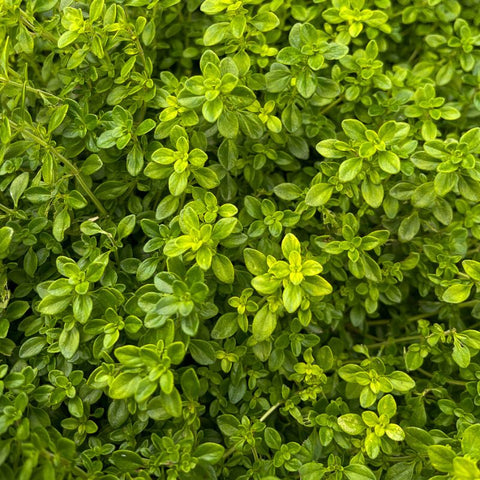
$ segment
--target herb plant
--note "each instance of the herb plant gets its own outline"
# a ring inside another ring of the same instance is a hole
[[[477,0],[92,0],[0,0],[0,480],[289,480],[474,480],[480,478],[480,25]]]

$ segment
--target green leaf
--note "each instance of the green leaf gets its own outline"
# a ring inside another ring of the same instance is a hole
[[[476,127],[469,130],[463,134],[460,138],[459,142],[461,143],[465,143],[467,144],[470,151],[476,151],[479,147],[480,149],[480,127]]]
[[[414,477],[414,473],[415,463],[400,462],[391,466],[387,471],[385,476],[385,480],[412,480]]]
[[[373,431],[367,432],[364,442],[365,446],[365,450],[368,456],[372,459],[377,458],[380,453],[380,439]],[[365,407],[368,405],[362,405]]]
[[[232,234],[234,230],[237,225],[237,220],[231,217],[229,218],[222,218],[214,225],[212,233],[212,238],[218,241],[224,240]]]
[[[350,435],[360,435],[366,428],[364,423],[359,415],[355,414],[346,414],[338,417],[338,423],[342,430]]]
[[[220,22],[210,25],[205,31],[203,37],[203,41],[206,46],[211,46],[219,44],[225,37],[229,30],[229,26],[230,26],[228,22]]]
[[[167,352],[166,350],[167,355],[170,359],[171,363],[175,365],[181,363],[185,355],[185,345],[181,342],[174,342],[167,346]]]
[[[316,145],[316,149],[320,154],[326,158],[341,158],[345,156],[343,152],[337,149],[337,141],[333,139],[329,139],[321,141]]]
[[[402,242],[408,242],[416,236],[420,229],[420,220],[417,212],[415,210],[411,215],[403,219],[400,224],[398,232],[399,240]]]
[[[122,181],[111,180],[103,183],[96,188],[94,193],[99,200],[118,200],[120,196],[124,194],[128,189],[129,185]]]
[[[314,94],[317,87],[316,77],[314,73],[308,70],[305,70],[300,72],[297,76],[296,81],[296,87],[301,96],[305,98],[310,98]]]
[[[378,159],[380,168],[385,172],[391,174],[395,174],[399,172],[401,164],[400,163],[400,158],[395,153],[388,151],[378,152]]]
[[[282,298],[284,306],[287,312],[292,313],[296,311],[299,308],[303,298],[303,293],[302,289],[299,285],[295,285],[291,283],[288,283],[283,292]]]
[[[212,189],[218,186],[220,182],[215,172],[208,168],[201,167],[194,171],[194,176],[199,185],[206,189]]]
[[[267,427],[264,432],[264,436],[265,442],[269,448],[276,450],[280,449],[282,444],[282,440],[280,434],[274,429],[275,428]]]
[[[13,237],[14,231],[11,227],[7,227],[5,226],[0,228],[0,257],[4,258],[5,257],[7,253]]]
[[[272,12],[265,12],[257,15],[252,18],[251,22],[253,26],[257,29],[262,32],[266,32],[272,30],[278,26],[280,22],[277,16]]]
[[[62,49],[72,43],[79,37],[79,33],[74,31],[67,31],[62,34],[59,38],[57,44],[58,48]]]
[[[351,464],[344,467],[343,471],[345,475],[348,480],[376,480],[376,477],[370,469],[364,465],[356,464]]]
[[[136,453],[132,451],[128,450],[116,450],[110,458],[110,462],[117,467],[122,471],[127,472],[133,472],[144,466],[144,460]]]
[[[60,350],[63,356],[68,359],[72,358],[77,351],[80,343],[80,335],[79,330],[75,327],[69,329],[64,329],[60,335],[59,340],[59,344]]]
[[[465,260],[461,263],[467,275],[475,281],[480,283],[480,262],[473,260]]]
[[[358,175],[362,169],[363,165],[363,160],[358,157],[354,157],[356,158],[351,158],[341,163],[339,170],[339,177],[340,181],[345,182],[349,182],[354,180]]]
[[[65,118],[69,108],[69,104],[65,104],[55,109],[53,113],[50,117],[48,125],[48,132],[52,132],[58,128],[62,123]]]
[[[409,375],[404,372],[398,371],[394,371],[396,372],[391,373],[388,377],[394,389],[400,392],[406,392],[412,390],[415,386],[415,382]]]
[[[396,403],[392,395],[386,395],[381,398],[378,404],[377,410],[380,415],[385,415],[389,418],[395,416],[397,408]]]
[[[223,446],[215,443],[208,442],[200,445],[193,451],[193,456],[197,457],[199,460],[213,465],[219,462],[222,458],[225,450]]]
[[[300,478],[302,480],[321,480],[324,475],[326,470],[324,466],[320,463],[314,462],[310,462],[301,466],[299,470]]]
[[[416,450],[421,453],[425,452],[429,446],[434,443],[434,439],[429,433],[422,429],[417,427],[405,427],[406,440],[407,444],[412,448]]]
[[[56,315],[64,311],[70,305],[72,300],[71,296],[59,296],[47,295],[38,305],[38,309],[42,314],[51,315]]]
[[[223,255],[217,253],[212,260],[212,268],[215,275],[221,282],[225,283],[230,284],[234,282],[234,268],[232,263],[229,258]]]
[[[181,381],[182,390],[185,395],[190,399],[198,399],[201,392],[201,388],[200,383],[198,377],[193,368],[189,368],[182,374]]]
[[[456,284],[452,285],[446,289],[442,296],[442,300],[448,303],[461,303],[465,301],[470,295],[472,284]]]
[[[156,122],[152,119],[145,119],[138,125],[135,131],[136,136],[140,136],[144,135],[154,129],[156,125]]]
[[[330,60],[334,60],[342,58],[348,53],[348,47],[345,45],[339,43],[331,42],[323,52],[325,59]]]
[[[89,15],[90,21],[94,22],[96,20],[100,17],[103,11],[104,7],[104,0],[93,0],[90,5],[89,11]]]
[[[257,312],[253,320],[252,327],[252,332],[254,337],[257,342],[263,341],[269,338],[274,331],[276,327],[277,323],[277,318],[275,314],[271,312],[267,305],[265,305]]]
[[[235,112],[231,112],[227,110],[224,110],[219,117],[217,121],[217,124],[219,132],[224,137],[233,139],[238,135],[239,131],[239,123],[237,114]]]
[[[254,249],[248,248],[243,251],[245,264],[249,272],[255,275],[261,275],[267,271],[267,267],[266,256],[262,253]]]
[[[353,119],[347,119],[342,121],[342,128],[347,136],[352,139],[358,141],[364,141],[366,137],[365,138],[365,133],[368,129],[359,120]]]
[[[426,208],[430,207],[433,203],[435,199],[435,190],[433,182],[426,182],[415,189],[411,199],[413,205],[417,208]]]
[[[136,215],[132,214],[125,217],[121,220],[120,221],[117,228],[117,235],[119,240],[121,240],[125,238],[130,235],[133,231],[135,227],[136,219]]]
[[[389,424],[385,430],[386,435],[391,439],[395,441],[400,442],[404,440],[405,436],[403,429],[399,426],[395,424]]]
[[[480,118],[478,2],[471,0],[315,0],[311,1],[209,0],[130,0],[74,2],[70,0],[8,1],[0,7],[0,480],[52,480],[60,478],[213,480],[217,478],[369,480],[480,479],[478,436],[480,396],[480,302]]]
[[[216,354],[212,344],[204,340],[196,339],[192,339],[188,348],[190,353],[195,361],[201,365],[210,365],[216,362]]]
[[[344,365],[338,369],[338,375],[344,380],[348,382],[357,382],[358,379],[362,379],[366,378],[369,383],[369,375],[365,372],[363,368],[358,365],[352,364],[347,364],[349,365]]]
[[[223,435],[230,437],[237,434],[240,425],[240,421],[234,416],[229,414],[222,414],[217,419],[218,426]]]
[[[283,239],[281,244],[282,252],[284,256],[284,257],[288,259],[291,253],[294,252],[300,252],[301,248],[300,242],[299,241],[295,236],[294,234],[290,233],[288,233]]]
[[[383,201],[384,195],[384,190],[382,185],[373,183],[370,179],[365,179],[362,183],[361,189],[363,197],[367,204],[374,208],[380,207]]]
[[[435,177],[434,181],[434,185],[435,193],[438,195],[444,196],[448,193],[454,189],[457,182],[457,177],[451,173],[447,173],[439,172]]]
[[[29,182],[29,176],[28,172],[23,172],[15,178],[11,184],[9,189],[15,208],[18,206],[19,199],[20,199],[27,187]]]
[[[312,276],[306,278],[302,283],[302,288],[304,292],[311,296],[318,297],[328,295],[333,291],[332,285],[323,278],[319,276]]]
[[[160,398],[163,405],[167,413],[173,417],[180,417],[182,413],[182,401],[179,392],[174,388],[171,393],[168,394],[162,391],[160,394]]]
[[[64,240],[66,230],[70,227],[71,221],[70,215],[67,208],[63,208],[55,217],[53,222],[53,226],[52,230],[54,238],[59,242]]]
[[[233,312],[227,312],[219,318],[217,322],[211,332],[212,338],[217,339],[224,339],[233,336],[238,329],[237,313]]]
[[[333,185],[322,183],[314,184],[308,191],[305,199],[305,203],[310,206],[315,207],[321,206],[327,203],[331,196],[333,192]]]
[[[218,97],[214,100],[207,100],[203,105],[202,109],[202,113],[204,117],[208,122],[212,123],[216,121],[222,113],[224,106],[222,101],[220,97]]]
[[[19,357],[23,359],[24,358],[28,358],[33,357],[39,354],[43,350],[47,343],[46,337],[36,336],[38,337],[33,337],[26,340],[21,346],[19,350]]]
[[[468,427],[464,432],[461,440],[462,450],[465,455],[467,455],[476,461],[480,460],[480,424],[476,424]]]
[[[276,185],[273,190],[276,195],[283,200],[292,201],[290,200],[295,200],[301,196],[302,190],[296,185],[292,183],[281,183],[283,184]],[[309,204],[307,200],[306,199],[306,203]],[[309,192],[306,196],[308,197]]]
[[[167,195],[161,200],[156,209],[155,218],[160,221],[171,216],[177,212],[180,202],[179,198],[172,195]]]
[[[462,368],[467,368],[470,363],[471,356],[468,347],[461,342],[455,338],[454,341],[454,345],[452,355],[452,359]]]
[[[185,171],[180,173],[174,172],[170,175],[168,183],[170,192],[173,196],[178,196],[184,193],[188,185],[189,172]]]
[[[451,472],[453,469],[453,459],[455,458],[455,454],[451,448],[446,446],[440,445],[433,445],[429,446],[427,452],[432,466],[437,470],[443,472]]]
[[[109,396],[113,399],[123,399],[131,397],[135,395],[142,379],[140,376],[135,373],[124,372],[115,377],[110,385]]]

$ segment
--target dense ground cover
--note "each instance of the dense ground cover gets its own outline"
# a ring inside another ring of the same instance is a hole
[[[130,0],[79,2],[67,0],[0,0],[0,480],[120,479],[361,480],[480,479],[480,415],[480,162],[480,40],[478,0]]]

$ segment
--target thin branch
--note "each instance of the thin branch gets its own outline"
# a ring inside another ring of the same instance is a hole
[[[21,21],[32,33],[43,36],[47,40],[48,40],[56,45],[57,43],[57,38],[43,27],[35,18],[29,19],[27,13],[20,8],[20,14],[21,12],[20,19]]]
[[[426,318],[437,315],[440,311],[441,307],[438,307],[435,311],[418,314],[407,318],[402,322],[409,323]],[[367,321],[367,326],[386,325],[396,320],[394,319],[381,319],[379,320],[373,320]],[[480,300],[470,300],[472,301],[465,302],[457,305],[458,308],[467,308],[472,307],[479,303]]]
[[[412,340],[419,340],[425,337],[421,335],[413,335],[415,336],[410,336],[392,339],[381,342],[371,344],[367,345],[366,344],[367,348],[376,348],[393,344],[399,343],[408,342]]]
[[[269,408],[262,416],[259,420],[260,422],[264,422],[282,403],[283,402],[277,402],[277,403]]]
[[[467,383],[468,382],[458,380],[448,379],[444,381],[446,382],[445,383],[452,385],[465,387]],[[416,370],[429,378],[433,378],[433,374],[422,368],[419,368]]]
[[[11,85],[19,88],[23,88],[25,87],[27,91],[34,93],[40,96],[52,97],[53,98],[58,101],[64,102],[65,100],[53,94],[43,90],[32,87],[28,85],[24,85],[24,83],[17,82],[12,80],[11,79],[0,76],[0,83],[10,84]]]
[[[86,472],[77,466],[72,464],[72,462],[62,457],[57,456],[51,452],[46,450],[41,450],[40,453],[51,462],[55,458],[59,459],[62,464],[67,467],[71,467],[71,473],[73,473],[79,478],[85,479],[89,479],[90,475]]]
[[[34,133],[28,130],[22,128],[10,119],[10,125],[18,131],[23,133],[42,147],[49,151],[69,169],[85,192],[101,214],[107,216],[108,212],[103,206],[99,199],[97,198],[83,178],[80,171],[78,169],[72,162],[63,155],[53,146],[49,144],[40,138]]]
[[[344,100],[344,95],[342,94],[333,102],[329,104],[323,109],[320,111],[320,115],[324,115],[332,108],[340,103]]]

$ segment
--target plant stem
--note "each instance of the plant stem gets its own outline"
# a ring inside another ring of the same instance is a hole
[[[381,340],[381,338],[375,336],[367,333],[364,333],[358,329],[354,327],[350,324],[346,324],[346,329],[353,333],[354,333],[358,335],[366,337],[364,338],[369,338],[373,340]]]
[[[416,48],[412,53],[408,60],[407,59],[407,63],[411,63],[415,58],[420,51],[420,48]]]
[[[259,420],[260,422],[264,422],[282,403],[283,402],[277,402],[277,403],[269,408],[262,416]]]
[[[464,386],[468,383],[467,382],[458,380],[454,380],[450,379],[445,381],[447,382],[445,383],[452,385],[460,386]],[[419,368],[416,370],[429,378],[433,378],[433,374],[422,368]]]
[[[224,459],[228,458],[237,448],[237,446],[236,444],[234,445],[224,453],[223,458]]]
[[[37,23],[34,25],[26,12],[20,9],[21,16],[20,17],[21,21],[32,33],[43,36],[43,37],[56,45],[57,43],[57,38],[52,34],[48,31],[42,27],[41,23],[37,22],[35,18],[33,18],[33,22]]]
[[[127,23],[128,24],[125,24],[126,29],[128,32],[138,51],[138,53],[142,62],[144,67],[146,67],[146,59],[144,51],[139,39],[136,33],[132,30],[131,26]]]
[[[73,473],[79,478],[86,479],[90,478],[90,475],[86,472],[80,468],[74,465],[72,465],[72,463],[66,459],[62,457],[58,457],[54,454],[53,453],[46,450],[41,450],[41,454],[45,457],[51,462],[55,457],[58,458],[63,465],[71,467],[72,469],[71,473]]]
[[[59,101],[64,102],[64,99],[46,91],[32,87],[28,85],[25,85],[26,90],[27,90],[38,95],[43,96],[51,97]],[[2,83],[9,84],[16,87],[20,88],[24,88],[24,84],[10,79],[2,76],[0,76],[0,82]]]
[[[446,383],[453,385],[462,386],[466,386],[467,382],[466,381],[454,380],[447,380]]]
[[[419,320],[433,316],[437,315],[439,312],[441,307],[438,307],[435,311],[418,314],[407,318],[404,322],[406,323],[410,323],[414,321]],[[391,323],[395,319],[382,319],[380,320],[375,320],[367,321],[367,324],[372,326],[379,325],[383,325]],[[470,300],[472,301],[465,302],[456,306],[459,308],[466,308],[471,307],[476,305],[480,300]]]
[[[325,108],[320,111],[320,115],[324,115],[332,108],[337,105],[344,100],[344,95],[340,95],[335,101],[327,105]]]
[[[99,199],[97,198],[83,178],[77,167],[54,147],[43,140],[34,133],[24,129],[14,122],[10,120],[10,124],[20,132],[22,132],[31,139],[44,148],[49,151],[68,168],[75,177],[82,188],[101,214],[107,216],[108,212],[103,206]]]
[[[407,342],[413,340],[418,340],[424,338],[422,335],[411,335],[413,336],[409,336],[393,339],[387,340],[385,341],[367,345],[366,344],[367,348],[375,348],[388,345],[391,344]]]
[[[437,315],[439,310],[435,310],[434,312],[429,312],[409,317],[405,320],[405,323],[410,323],[421,319],[426,318]],[[376,320],[368,321],[367,324],[372,326],[377,325],[383,325],[388,324],[392,322],[392,319],[384,319],[380,320]]]
[[[412,460],[416,458],[418,458],[418,453],[414,455],[395,456],[388,456],[388,461],[395,462],[405,461],[408,460]]]
[[[15,215],[16,211],[7,207],[2,204],[0,204],[0,210],[1,210],[10,215]]]

